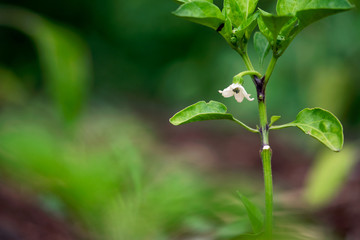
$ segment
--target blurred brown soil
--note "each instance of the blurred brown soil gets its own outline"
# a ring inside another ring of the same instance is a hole
[[[8,183],[0,183],[0,240],[72,240],[79,239],[72,226],[60,219],[59,219],[40,208],[38,206],[37,202],[32,199],[32,194],[26,193],[18,188]]]

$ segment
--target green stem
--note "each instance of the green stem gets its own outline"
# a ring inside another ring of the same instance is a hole
[[[295,124],[291,122],[292,123],[289,123],[281,125],[275,125],[270,127],[270,130],[276,130],[285,128],[290,127],[296,126],[296,124]]]
[[[256,71],[247,70],[249,71],[244,71],[240,73],[235,76],[234,77],[234,78],[239,77],[237,78],[242,78],[242,77],[247,75],[256,76],[260,78],[263,76],[258,72]]]
[[[270,78],[276,64],[277,60],[277,58],[273,56],[270,61],[265,74],[264,85],[265,88]]]
[[[252,128],[248,126],[242,122],[235,118],[232,119],[232,120],[246,129],[251,132],[255,133],[259,133],[260,132],[256,129]]]
[[[255,71],[250,59],[248,54],[247,51],[247,50],[242,51],[239,49],[235,50],[239,53],[243,60],[246,66],[249,71]]]
[[[271,240],[272,238],[273,218],[272,213],[273,215],[273,185],[272,180],[271,157],[271,149],[269,143],[269,130],[267,118],[267,114],[265,102],[265,96],[264,99],[258,101],[259,112],[260,124],[260,131],[262,146],[261,153],[260,153],[262,161],[263,167],[264,178],[265,192],[265,205],[266,209],[265,222],[265,234],[266,240]]]
[[[265,205],[266,209],[265,222],[265,234],[266,240],[272,240],[273,216],[273,185],[272,180],[271,157],[271,149],[269,143],[269,129],[267,115],[267,111],[265,101],[265,88],[262,96],[262,97],[258,96],[258,103],[260,123],[260,130],[262,146],[261,152],[261,156],[263,167],[264,178],[265,192]],[[272,71],[268,72],[269,73],[270,76]]]
[[[266,209],[265,222],[265,236],[266,240],[272,240],[273,218],[273,184],[272,180],[271,157],[271,149],[269,143],[269,128],[267,116],[267,111],[265,101],[265,94],[266,86],[274,69],[275,65],[277,61],[277,58],[273,56],[270,62],[266,71],[263,86],[260,88],[264,91],[260,92],[258,90],[258,105],[260,125],[259,132],[260,133],[262,146],[260,154],[262,160],[264,177],[265,193],[265,205]],[[245,64],[249,71],[254,71],[253,66],[249,58],[247,51],[238,51],[243,59]]]
[[[266,240],[270,240],[272,239],[273,219],[273,184],[272,179],[271,158],[271,150],[269,146],[270,145],[265,145],[262,150],[261,152],[261,156],[262,160],[264,177],[265,187],[265,204],[266,208],[265,223],[265,234]]]

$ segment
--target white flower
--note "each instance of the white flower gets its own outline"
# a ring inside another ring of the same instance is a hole
[[[233,83],[228,87],[223,90],[224,91],[219,90],[219,93],[221,93],[223,97],[227,98],[230,97],[234,96],[237,102],[241,103],[245,97],[247,100],[252,101],[254,100],[254,98],[250,98],[250,94],[247,93],[245,89],[241,84],[237,83]]]

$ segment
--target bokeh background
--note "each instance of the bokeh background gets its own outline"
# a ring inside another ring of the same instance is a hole
[[[227,105],[230,112],[253,127],[257,122],[257,108],[254,102],[237,103],[232,99],[224,99],[216,92],[230,84],[234,75],[245,69],[239,57],[215,31],[177,18],[170,13],[179,6],[171,0],[148,1],[144,0],[43,1],[1,0],[0,8],[0,240],[71,239],[147,240],[160,239],[231,239],[240,234],[250,232],[251,227],[244,208],[234,192],[239,191],[247,196],[262,209],[263,203],[262,169],[258,153],[258,136],[251,135],[229,122],[194,123],[187,126],[173,127],[167,120],[177,111],[200,100],[217,100]],[[360,132],[360,13],[357,9],[330,17],[310,26],[295,39],[278,63],[268,88],[267,98],[270,115],[282,115],[280,123],[291,122],[304,107],[322,107],[336,114],[343,124],[345,131],[345,147],[341,153],[333,153],[295,128],[272,132],[274,182],[275,186],[275,217],[279,239],[335,239],[360,240],[360,171],[359,154]],[[270,11],[274,9],[275,1],[259,1],[259,7]],[[250,43],[250,57],[260,70],[265,71],[258,63],[257,56]],[[255,89],[248,80],[245,84],[254,97]],[[221,1],[213,1],[220,6]]]

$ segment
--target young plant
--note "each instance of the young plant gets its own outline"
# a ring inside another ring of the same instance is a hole
[[[346,0],[301,0],[297,1],[289,0],[278,0],[276,8],[277,15],[269,13],[261,9],[256,9],[258,0],[224,0],[222,12],[211,0],[176,0],[181,4],[174,14],[185,19],[211,28],[218,32],[226,41],[241,57],[248,68],[234,77],[231,85],[220,92],[225,98],[234,96],[237,102],[241,103],[245,97],[249,102],[253,100],[242,85],[244,75],[250,75],[256,88],[260,125],[256,129],[248,126],[228,113],[225,105],[219,102],[213,101],[207,102],[201,101],[186,108],[175,114],[169,121],[174,125],[178,125],[198,121],[221,119],[225,119],[233,121],[249,131],[260,135],[261,143],[260,155],[263,165],[265,188],[265,205],[266,213],[264,222],[260,211],[248,200],[241,194],[240,199],[247,210],[254,232],[252,236],[257,239],[273,239],[273,191],[271,161],[272,152],[269,141],[269,131],[290,127],[298,127],[305,133],[316,139],[332,150],[338,152],[343,148],[343,128],[338,119],[329,111],[319,108],[306,108],[298,114],[295,121],[282,125],[273,125],[281,116],[273,116],[268,120],[266,105],[266,89],[277,61],[300,31],[312,23],[327,16],[348,10],[354,7]],[[247,46],[256,25],[260,31],[254,34],[254,46],[260,57],[261,64],[271,50],[272,56],[264,75],[255,70],[252,64],[247,51]],[[245,239],[251,239],[250,234]]]

